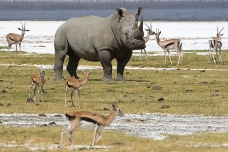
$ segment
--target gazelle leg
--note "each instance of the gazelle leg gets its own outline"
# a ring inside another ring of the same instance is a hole
[[[221,48],[219,48],[219,52],[220,58],[221,63],[223,64],[222,58],[221,55]]]
[[[96,139],[96,135],[99,127],[96,123],[96,125],[94,129],[94,135],[92,145],[91,143],[90,148],[94,148]]]
[[[34,91],[34,100],[36,103],[36,97],[35,93],[36,93],[37,86],[35,86]]]
[[[31,91],[33,86],[33,82],[30,87],[29,96],[30,99],[31,97]]]
[[[215,65],[216,63],[216,59],[215,61],[214,52],[216,51],[212,50],[212,56],[214,63]]]
[[[21,58],[21,43],[19,43],[20,53],[19,54]]]
[[[16,47],[16,52],[15,59],[17,56],[17,43],[15,43]]]
[[[73,142],[72,141],[71,137],[72,137],[73,130],[71,131],[69,131],[68,134],[68,138],[70,142],[74,149],[74,150],[78,150],[77,149]]]
[[[171,65],[172,67],[172,62],[169,49],[167,49],[167,50],[169,57]]]
[[[141,48],[140,60],[142,61],[142,50]]]
[[[76,94],[77,94],[77,105],[79,109],[80,107],[80,90],[76,90],[78,91],[75,90]]]
[[[100,132],[98,127],[97,132],[98,136],[99,135],[95,143],[96,144],[102,137],[101,133]]]
[[[208,59],[208,63],[210,63],[211,53],[211,48],[209,48],[208,52],[209,54]]]
[[[8,45],[8,55],[10,59],[10,49],[12,45],[13,44],[9,42]]]
[[[67,129],[63,129],[61,132],[60,137],[60,143],[58,147],[59,149],[62,145],[63,141],[63,135],[68,131],[68,127]]]
[[[43,93],[42,86],[40,91],[41,93],[42,103],[43,101]]]
[[[146,60],[148,60],[147,53],[146,55],[146,50],[144,48],[144,52],[145,54]]]
[[[164,66],[166,63],[166,49],[164,49],[164,58],[165,56]]]
[[[75,106],[73,102],[73,95],[74,91],[71,91],[71,97],[72,107],[76,107]]]

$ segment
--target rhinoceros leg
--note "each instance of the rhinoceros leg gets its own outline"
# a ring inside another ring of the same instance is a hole
[[[103,50],[104,51],[99,51],[98,53],[100,62],[103,68],[104,74],[103,78],[101,79],[104,81],[113,81],[112,74],[112,66],[111,62],[112,60],[111,53],[107,51]]]
[[[124,57],[123,55],[121,58],[117,58],[117,75],[116,80],[119,81],[124,81],[126,80],[123,75],[123,74],[125,67],[129,61],[132,55],[132,51],[127,51],[127,52]]]
[[[62,74],[63,70],[63,66],[64,60],[65,59],[67,50],[58,50],[56,47],[55,50],[55,64],[54,66],[55,76],[54,80],[56,81],[63,80]]]
[[[79,57],[72,51],[71,50],[69,47],[69,54],[68,52],[69,59],[67,67],[67,70],[71,77],[75,77],[77,80],[79,78],[76,73],[76,72],[80,58],[81,57]]]

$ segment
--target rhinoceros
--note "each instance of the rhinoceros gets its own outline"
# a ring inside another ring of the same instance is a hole
[[[55,53],[55,63],[54,67],[55,75],[55,80],[60,80],[64,78],[62,76],[64,60],[67,54],[69,58],[67,70],[71,77],[78,78],[76,72],[78,65],[80,59],[82,58],[86,60],[95,62],[98,61],[102,64],[104,74],[102,80],[105,81],[110,81],[114,80],[112,76],[112,60],[115,59],[117,60],[117,75],[115,80],[125,80],[123,75],[125,67],[129,61],[132,55],[133,50],[145,49],[145,42],[143,38],[144,34],[143,29],[143,18],[141,18],[140,24],[138,27],[138,18],[142,11],[142,7],[139,7],[135,14],[130,14],[127,9],[123,8],[118,8],[113,14],[106,18],[97,17],[92,15],[78,18],[72,18],[68,20],[59,27],[56,32],[54,41]]]

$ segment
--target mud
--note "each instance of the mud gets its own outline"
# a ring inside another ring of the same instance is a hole
[[[209,116],[197,115],[175,115],[171,114],[151,113],[146,113],[144,114],[126,114],[122,117],[118,117],[108,126],[103,130],[109,131],[126,133],[126,134],[140,137],[149,138],[155,140],[162,140],[168,136],[166,135],[187,135],[199,132],[228,132],[228,117]],[[0,125],[8,126],[13,127],[19,127],[26,128],[42,126],[58,126],[67,127],[67,123],[64,114],[0,114]]]

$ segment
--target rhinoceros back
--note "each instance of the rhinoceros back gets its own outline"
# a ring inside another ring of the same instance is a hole
[[[106,18],[106,19],[94,16],[85,16],[87,17],[77,18],[72,18],[67,21],[62,25],[59,28],[56,33],[55,40],[55,44],[57,41],[61,46],[63,48],[70,47],[72,51],[78,55],[81,58],[91,61],[98,61],[99,59],[97,53],[98,50],[103,47],[110,47],[108,46],[103,46],[106,45],[111,45],[103,43],[103,42],[108,40],[102,35],[107,35],[108,31],[111,34],[109,18]],[[57,45],[56,43],[54,47],[59,47],[59,46],[55,46]],[[67,43],[62,43],[65,41]],[[67,45],[69,46],[64,46]]]

